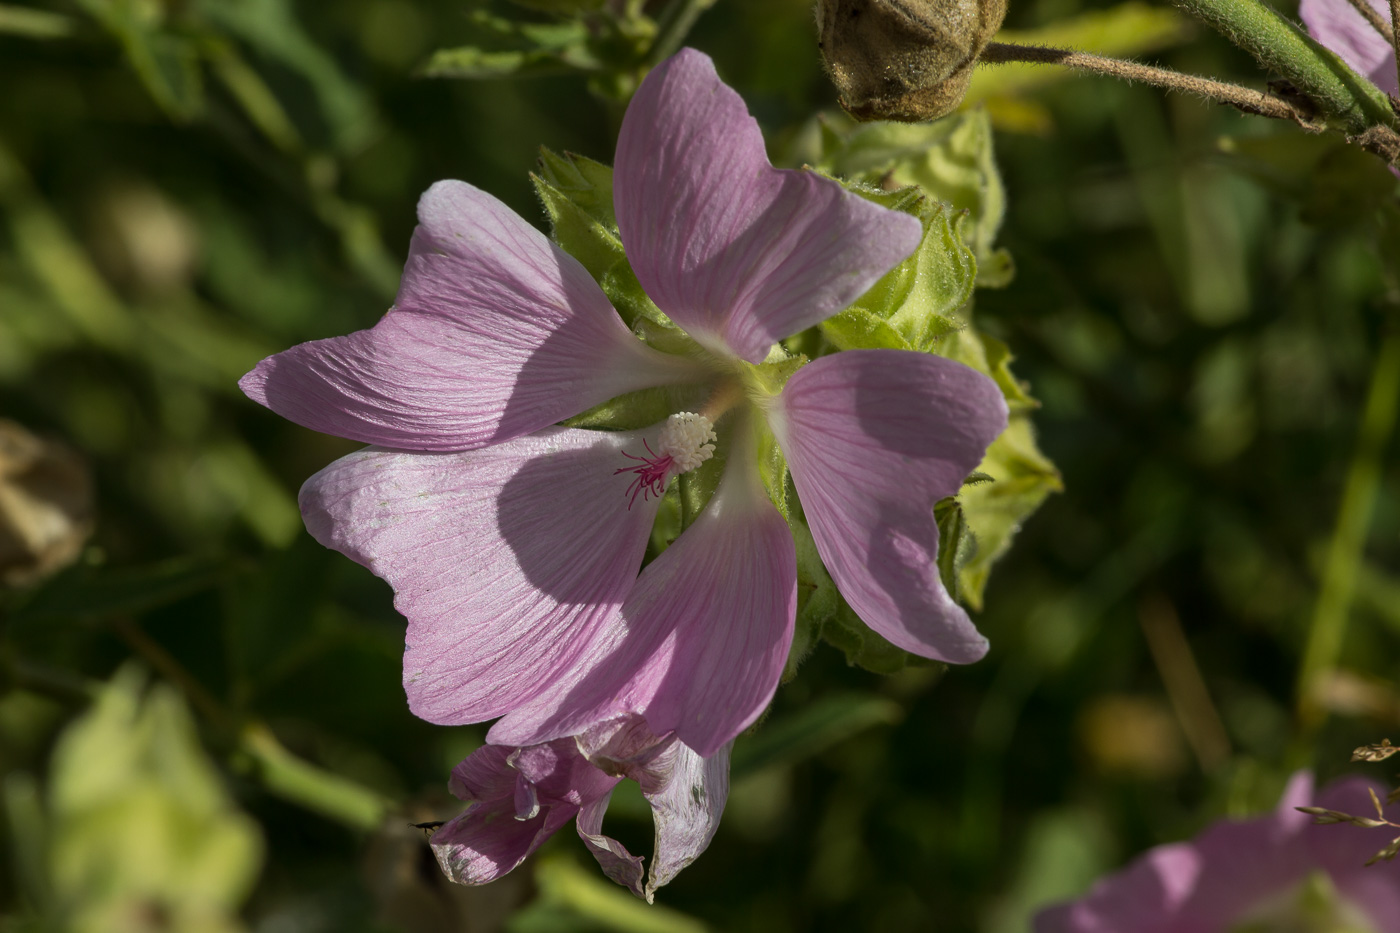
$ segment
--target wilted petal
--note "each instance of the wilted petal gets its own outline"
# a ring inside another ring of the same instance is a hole
[[[394,586],[396,607],[408,620],[404,681],[412,711],[431,722],[455,724],[491,719],[532,698],[575,662],[599,625],[617,610],[635,580],[658,503],[641,499],[628,508],[627,475],[614,476],[616,467],[629,463],[621,451],[640,446],[639,435],[555,428],[477,451],[433,454],[367,449],[341,459],[311,478],[302,489],[301,505],[308,529],[317,540],[363,564]]]
[[[645,896],[650,903],[657,889],[667,884],[706,849],[718,828],[727,798],[731,742],[721,747],[710,758],[704,758],[681,742],[675,742],[645,767],[629,772],[639,783],[652,808],[655,831],[654,859],[647,881]]]
[[[538,430],[628,391],[697,378],[691,363],[654,352],[631,335],[585,269],[497,199],[461,181],[441,181],[432,186],[419,201],[419,220],[395,305],[372,330],[306,343],[264,360],[239,383],[247,395],[290,420],[314,430],[384,446],[420,450],[466,450]]]
[[[1007,422],[1007,406],[992,380],[957,362],[912,351],[854,350],[819,358],[795,373],[773,405],[769,420],[787,459],[798,495],[821,557],[842,595],[864,622],[894,644],[913,653],[955,663],[971,663],[984,655],[988,644],[942,585],[936,561],[939,539],[932,506],[940,499],[955,494]]]
[[[1394,47],[1345,0],[1301,0],[1299,14],[1312,37],[1335,52],[1350,66],[1390,94],[1400,94],[1400,79],[1397,75]],[[1368,0],[1385,21],[1390,21],[1390,9],[1385,0]]]
[[[917,247],[923,231],[915,218],[882,208],[809,171],[776,170],[768,162],[761,133],[737,93],[720,81],[708,56],[687,48],[653,70],[636,93],[622,122],[616,158],[614,198],[618,226],[634,271],[651,298],[688,333],[715,349],[729,351],[753,363],[763,360],[771,344],[839,312]]]
[[[489,740],[504,744],[525,744],[580,732],[591,724],[633,712],[644,716],[649,729],[658,736],[670,732],[702,755],[712,755],[760,715],[775,691],[792,637],[796,599],[795,549],[787,523],[742,469],[735,478],[728,475],[706,510],[680,538],[644,569],[619,615],[589,651],[589,663],[534,700],[508,714],[491,729]]]
[[[583,808],[577,817],[576,828],[580,837],[598,862],[605,875],[617,883],[629,889],[640,898],[646,896],[643,887],[643,858],[631,855],[625,847],[615,839],[602,834],[602,822],[610,799],[609,795]]]

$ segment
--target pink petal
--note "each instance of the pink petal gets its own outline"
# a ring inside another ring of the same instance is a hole
[[[683,535],[644,570],[615,621],[589,649],[588,661],[541,696],[509,713],[492,728],[488,740],[503,744],[524,744],[581,732],[592,724],[632,712],[645,716],[647,727],[658,736],[672,732],[703,757],[712,755],[758,717],[775,691],[792,637],[796,602],[795,548],[787,524],[746,471],[731,471],[705,511]]]
[[[585,760],[569,740],[545,746],[523,749],[489,745],[477,750],[454,769],[450,787],[460,797],[473,801],[468,808],[433,834],[431,845],[445,874],[458,883],[473,885],[494,881],[520,864],[526,857],[581,810],[607,798],[619,778],[604,774]],[[539,801],[531,815],[520,814],[514,804],[523,795]],[[532,784],[530,793],[521,795],[520,784]]]
[[[465,450],[532,432],[621,394],[645,387],[695,380],[693,363],[654,352],[632,336],[583,267],[495,198],[461,181],[440,181],[419,200],[419,218],[396,304],[373,329],[300,345],[264,360],[239,382],[246,395],[289,419],[311,429],[383,446],[420,450]]]
[[[937,500],[955,494],[1007,422],[1007,408],[1001,393],[989,378],[949,359],[911,351],[853,350],[819,358],[793,374],[770,411],[770,423],[786,457],[800,501],[822,559],[842,595],[865,623],[896,645],[913,653],[954,663],[974,662],[986,653],[987,642],[942,586],[937,566],[938,532],[932,508]]]
[[[644,768],[628,775],[638,780],[644,795],[652,805],[655,834],[654,856],[645,891],[647,901],[652,902],[656,890],[665,885],[705,851],[718,828],[729,790],[729,760],[732,743],[727,743],[706,759],[681,742],[675,742]]]
[[[1224,933],[1259,909],[1286,896],[1318,865],[1306,836],[1307,825],[1292,808],[1312,786],[1307,774],[1290,781],[1282,806],[1271,814],[1254,820],[1217,822],[1191,841],[1155,847],[1123,870],[1099,880],[1083,898],[1042,911],[1035,919],[1035,933],[1112,933],[1119,930],[1147,933]]]
[[[1394,47],[1345,0],[1301,0],[1299,14],[1312,37],[1335,52],[1352,68],[1392,95],[1400,94],[1400,80],[1397,76]],[[1382,0],[1368,0],[1387,23],[1390,19],[1389,4]]]
[[[628,509],[628,475],[614,476],[616,467],[630,464],[622,450],[641,448],[640,434],[553,429],[476,451],[431,455],[368,448],[339,460],[311,478],[302,489],[301,505],[308,529],[317,540],[363,564],[394,586],[397,608],[408,620],[404,683],[413,713],[441,725],[474,722],[495,717],[535,696],[574,664],[599,627],[616,611],[635,582],[658,502],[639,500]]]
[[[1339,824],[1327,825],[1312,825],[1309,818],[1309,823],[1303,831],[1303,837],[1308,848],[1330,876],[1338,891],[1353,905],[1364,912],[1377,933],[1397,933],[1400,929],[1400,877],[1393,862],[1380,862],[1368,867],[1365,863],[1396,835],[1395,831],[1380,828],[1372,829]],[[1388,789],[1365,778],[1353,777],[1333,782],[1317,797],[1317,805],[1365,817],[1375,816],[1368,788],[1374,790],[1383,802]],[[1385,806],[1386,817],[1393,822],[1400,822],[1400,805]]]
[[[652,300],[682,328],[717,351],[725,349],[755,364],[763,359],[772,343],[812,325],[843,309],[892,267],[912,253],[921,240],[921,225],[912,217],[882,208],[811,172],[774,169],[767,160],[762,135],[738,94],[720,81],[708,56],[687,48],[651,71],[629,105],[620,133],[615,166],[614,201],[619,230],[634,271]]]

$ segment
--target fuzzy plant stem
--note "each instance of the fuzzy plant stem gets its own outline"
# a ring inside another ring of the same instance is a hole
[[[1303,742],[1309,740],[1326,719],[1326,706],[1319,694],[1339,660],[1360,566],[1382,476],[1383,459],[1400,410],[1400,331],[1393,330],[1384,338],[1376,358],[1354,452],[1347,474],[1333,533],[1328,544],[1320,590],[1314,609],[1298,679],[1298,710]]]
[[[1176,6],[1200,19],[1238,46],[1249,52],[1267,69],[1288,79],[1342,129],[1358,135],[1377,125],[1400,129],[1400,116],[1392,108],[1386,94],[1369,81],[1354,72],[1334,54],[1309,37],[1301,28],[1260,0],[1173,0]]]
[[[1071,50],[1028,45],[991,42],[986,45],[980,57],[980,62],[992,64],[1014,62],[1060,65],[1131,81],[1138,81],[1159,87],[1187,92],[1207,99],[1228,104],[1248,113],[1298,122],[1306,122],[1307,115],[1285,100],[1245,87],[1186,74],[1163,68]]]

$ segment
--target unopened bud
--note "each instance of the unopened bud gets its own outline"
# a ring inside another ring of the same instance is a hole
[[[838,89],[842,106],[858,119],[889,119],[911,122],[933,120],[954,110],[965,96],[980,52],[1000,27],[1006,12],[1006,0],[818,0],[816,12],[824,64]]]

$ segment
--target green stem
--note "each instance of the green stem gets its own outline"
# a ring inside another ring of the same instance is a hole
[[[1298,709],[1303,742],[1311,738],[1326,719],[1326,709],[1318,694],[1330,673],[1335,669],[1341,650],[1357,578],[1381,478],[1383,456],[1394,428],[1400,403],[1400,330],[1387,334],[1377,354],[1354,453],[1345,481],[1336,523],[1328,548],[1320,592],[1315,606],[1298,679]]]
[[[1400,118],[1391,107],[1385,94],[1371,82],[1354,72],[1334,54],[1308,36],[1301,28],[1260,0],[1172,0],[1178,7],[1202,20],[1235,44],[1249,52],[1266,68],[1287,78],[1322,110],[1350,133],[1359,134],[1378,124],[1400,129]]]
[[[676,52],[699,16],[714,4],[717,0],[675,0],[662,14],[659,19],[658,32],[648,55],[648,66],[654,66]]]

